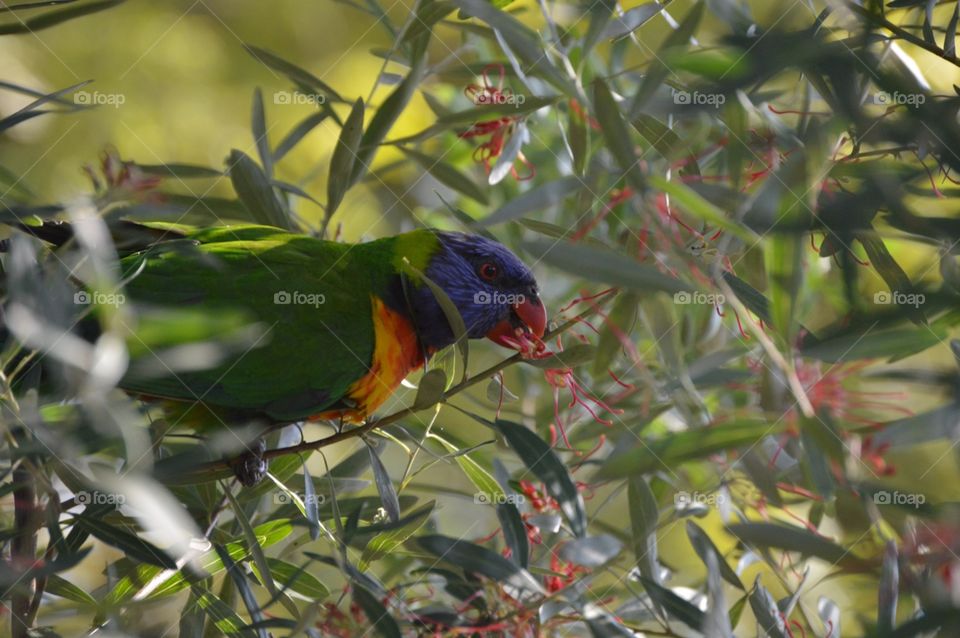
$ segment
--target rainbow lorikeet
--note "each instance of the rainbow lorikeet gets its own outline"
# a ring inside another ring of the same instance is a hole
[[[151,223],[150,228],[179,236],[189,248],[162,249],[163,243],[126,255],[121,261],[128,299],[143,306],[189,306],[211,314],[240,309],[266,330],[257,347],[228,356],[213,367],[156,376],[126,376],[120,384],[128,391],[149,398],[202,403],[208,408],[234,418],[255,418],[277,423],[319,418],[361,421],[378,408],[410,373],[423,365],[435,352],[455,342],[454,332],[436,295],[419,273],[442,289],[459,312],[470,338],[487,337],[507,347],[519,336],[544,335],[547,318],[532,271],[503,245],[480,236],[424,229],[361,244],[328,241],[267,226],[243,225],[203,228]]]

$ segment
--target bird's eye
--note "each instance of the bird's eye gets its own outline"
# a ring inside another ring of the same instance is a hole
[[[491,281],[497,278],[499,274],[499,269],[494,263],[486,262],[480,266],[479,271],[480,276],[487,281]]]

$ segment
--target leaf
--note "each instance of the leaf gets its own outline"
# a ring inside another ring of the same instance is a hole
[[[257,222],[289,230],[296,230],[295,226],[277,197],[272,185],[260,166],[251,158],[239,150],[233,150],[227,160],[228,170],[235,192],[252,218]]]
[[[276,147],[273,152],[273,163],[278,162],[291,150],[311,131],[330,115],[326,112],[315,112],[307,116],[290,131]]]
[[[863,568],[865,563],[846,549],[818,535],[803,529],[772,523],[741,523],[728,526],[728,531],[745,543],[795,552],[819,558],[833,565],[839,565],[851,568]]]
[[[627,486],[627,493],[633,550],[637,566],[640,571],[641,575],[654,582],[660,583],[660,571],[658,563],[658,550],[656,533],[659,519],[659,507],[653,492],[644,478],[640,474],[629,478]]]
[[[89,516],[85,513],[77,514],[76,525],[108,545],[115,547],[136,560],[149,564],[171,569],[177,569],[175,560],[164,551],[152,544],[135,535],[111,525],[102,519]]]
[[[664,291],[672,294],[689,290],[690,286],[685,285],[681,280],[665,275],[652,266],[641,264],[626,256],[615,252],[578,243],[559,243],[540,240],[523,242],[523,247],[538,259],[567,272],[591,280],[627,288],[640,292]]]
[[[137,164],[136,167],[146,174],[167,177],[171,176],[177,179],[206,178],[218,178],[224,175],[223,171],[203,166],[189,164],[175,163],[164,163],[166,164],[150,165]]]
[[[521,425],[508,421],[497,419],[493,425],[506,439],[508,443],[524,463],[545,486],[546,490],[559,504],[561,510],[570,524],[575,536],[582,537],[586,535],[586,515],[582,497],[564,465],[552,448],[535,433]]]
[[[456,565],[467,572],[473,572],[528,592],[540,594],[544,593],[540,584],[529,572],[495,552],[470,542],[436,534],[423,536],[416,539],[416,543],[426,551],[449,563]]]
[[[775,434],[787,426],[781,422],[771,423],[765,421],[743,420],[726,422],[716,425],[673,433],[658,439],[647,439],[640,442],[638,446],[612,455],[597,473],[596,477],[604,479],[619,478],[665,469],[675,469],[680,463],[702,458],[723,450],[730,450],[754,443],[765,436]]]
[[[614,157],[628,183],[638,192],[646,192],[646,181],[639,164],[639,159],[636,154],[630,133],[621,113],[620,109],[609,88],[603,80],[599,78],[593,82],[593,97],[595,113],[608,149]]]
[[[668,180],[658,175],[649,175],[648,180],[652,187],[671,196],[674,204],[679,206],[688,213],[704,221],[728,232],[751,245],[759,240],[759,236],[751,230],[732,220],[721,210],[688,186],[681,182]]]
[[[707,563],[707,555],[712,552],[716,557],[719,570],[722,578],[732,585],[742,590],[746,589],[736,573],[723,558],[722,555],[712,540],[701,527],[689,519],[686,523],[686,531],[691,544],[698,555],[705,564]]]
[[[272,160],[268,139],[262,92],[258,86],[254,92],[252,104],[251,128],[258,153],[264,172],[269,179],[273,173]]]
[[[304,485],[304,514],[310,526],[310,536],[312,540],[316,540],[319,536],[321,525],[319,519],[319,502],[317,497],[313,480],[309,472],[307,464],[307,458],[305,455],[302,466]]]
[[[899,574],[898,553],[896,543],[889,539],[885,544],[881,569],[880,582],[878,587],[877,624],[878,631],[882,636],[890,633],[895,625],[899,590]]]
[[[299,567],[279,559],[269,558],[267,560],[270,566],[270,571],[275,581],[279,583],[284,589],[292,591],[307,599],[315,601],[325,599],[329,594],[329,589],[314,576],[307,571],[307,566]]]
[[[191,588],[199,606],[211,619],[218,630],[225,636],[238,636],[244,638],[256,638],[257,633],[247,627],[245,622],[240,618],[232,608],[218,598],[211,592],[198,585],[192,585]]]
[[[600,334],[592,368],[593,376],[601,376],[611,369],[612,364],[619,351],[624,347],[621,338],[625,339],[629,343],[629,333],[632,327],[636,323],[639,307],[639,298],[636,294],[627,292],[618,295],[612,309],[606,318],[600,330]]]
[[[422,377],[418,385],[418,390],[413,405],[413,409],[418,410],[426,409],[435,405],[443,400],[445,391],[447,386],[447,375],[441,368],[435,368],[426,372]]]
[[[438,158],[431,157],[418,151],[405,147],[400,147],[401,150],[441,183],[455,191],[485,205],[487,204],[487,195],[474,181],[451,165]]]
[[[607,534],[602,535],[579,538],[563,544],[559,551],[559,555],[564,561],[581,565],[590,568],[597,568],[609,562],[618,556],[624,545],[614,536]]]
[[[496,161],[490,170],[487,181],[491,185],[496,185],[511,173],[515,162],[520,155],[523,143],[528,134],[525,123],[519,122],[513,128]]]
[[[452,129],[466,126],[470,127],[478,123],[497,119],[503,117],[524,115],[554,104],[558,101],[559,97],[530,97],[521,104],[494,104],[477,106],[466,110],[450,113],[438,118],[433,125],[413,135],[394,140],[390,143],[397,144],[408,143],[422,140]]]
[[[361,608],[377,634],[385,638],[403,638],[399,626],[389,612],[371,592],[359,584],[355,584],[353,588],[353,600]]]
[[[226,569],[227,573],[231,578],[250,616],[251,623],[256,624],[261,623],[264,619],[263,613],[257,601],[243,572],[231,558],[225,548],[215,543],[214,547]],[[260,638],[267,638],[268,635],[265,628],[260,628],[257,632]]]
[[[49,102],[60,102],[60,97],[65,94],[85,86],[92,81],[88,80],[76,84],[56,91],[48,94],[42,94],[35,100],[10,115],[0,119],[0,132],[1,132],[30,118],[47,113],[57,112],[55,111],[49,111],[39,110],[39,106]]]
[[[661,11],[664,7],[658,2],[648,2],[625,11],[622,15],[612,17],[604,30],[601,37],[608,39],[618,39],[626,36],[642,26]]]
[[[463,380],[466,380],[469,356],[469,338],[465,323],[456,306],[449,297],[444,289],[410,264],[405,257],[402,266],[413,275],[414,279],[418,279],[427,285],[444,314],[454,336],[454,343],[460,354],[463,366]]]
[[[529,564],[529,556],[530,550],[526,527],[516,505],[511,502],[501,502],[496,505],[497,514],[503,533],[505,542],[510,551],[510,559],[523,568],[527,568]]]
[[[382,505],[388,516],[391,521],[396,522],[400,519],[400,507],[397,494],[387,471],[372,444],[368,442],[368,448],[370,459],[371,467],[373,471],[375,481]]]
[[[944,37],[944,43],[943,48],[945,56],[956,56],[956,35],[958,24],[958,20],[960,20],[960,2],[956,2],[954,6],[954,10],[948,25]]]
[[[525,72],[538,75],[564,93],[574,94],[569,81],[551,62],[551,58],[543,54],[542,44],[538,35],[509,14],[499,10],[484,0],[453,0],[454,4],[466,15],[480,19],[493,28],[512,53],[525,63],[523,67]]]
[[[705,5],[703,1],[698,1],[675,30],[667,36],[660,48],[654,56],[654,61],[649,67],[628,111],[633,114],[638,114],[649,99],[668,76],[671,70],[664,61],[672,58],[674,53],[670,50],[686,46],[693,35],[704,13]]]
[[[906,328],[900,329],[880,330],[869,332],[858,331],[814,341],[808,346],[805,339],[801,347],[801,353],[805,356],[832,363],[862,359],[888,358],[902,358],[925,350],[943,343],[949,334],[944,326],[931,325],[923,330]]]
[[[348,117],[344,123],[331,159],[327,188],[327,209],[326,214],[328,218],[334,214],[342,201],[344,195],[351,185],[350,177],[358,160],[358,153],[363,131],[364,105],[362,98],[358,98],[354,104]]]
[[[568,197],[574,194],[584,186],[583,181],[576,177],[570,176],[540,185],[507,202],[497,210],[478,222],[478,226],[487,227],[508,221],[514,220],[530,212],[541,212],[562,202]]]
[[[403,524],[393,529],[386,530],[377,534],[367,542],[358,566],[361,571],[366,571],[370,563],[393,553],[425,524],[429,519],[436,505],[436,501],[430,501],[407,517]]]
[[[767,636],[771,638],[787,638],[787,631],[786,624],[773,597],[760,583],[760,578],[758,574],[754,586],[748,596],[750,605],[753,610],[758,623]]]
[[[285,75],[295,83],[308,87],[328,96],[335,101],[344,102],[343,98],[331,87],[309,72],[297,66],[282,59],[271,52],[249,44],[243,44],[244,49],[252,56],[264,65]]]
[[[162,568],[151,565],[138,565],[133,575],[123,577],[104,599],[108,605],[121,604],[140,592],[145,584],[150,582],[162,572]],[[278,519],[257,526],[254,530],[261,547],[268,547],[286,538],[293,529],[288,519]],[[150,595],[150,598],[158,598],[174,594],[189,586],[183,572],[170,571],[168,579],[164,580]],[[222,562],[215,551],[211,549],[197,559],[197,563],[202,570],[212,575],[216,575],[224,568]],[[226,545],[227,550],[235,561],[246,560],[251,553],[244,542],[234,541]]]
[[[263,584],[272,596],[277,596],[278,591],[272,578],[267,560],[262,547],[246,513],[227,486],[222,486],[223,493],[229,502],[247,545]]]
[[[491,503],[499,503],[507,496],[493,476],[477,462],[466,452],[460,453],[456,446],[436,434],[431,433],[429,437],[440,442],[448,452],[455,455],[455,460],[479,493]]]
[[[641,575],[640,580],[652,600],[659,604],[669,615],[683,622],[693,629],[700,630],[703,625],[705,616],[701,610],[672,591]]]
[[[420,55],[406,77],[379,107],[367,127],[362,137],[348,185],[352,186],[364,176],[371,165],[376,151],[412,97],[422,78],[425,69],[424,56]]]
[[[86,606],[95,608],[98,604],[97,600],[81,588],[77,586],[56,574],[49,574],[47,578],[46,586],[45,590],[47,594],[58,596]]]
[[[699,175],[700,173],[694,149],[671,129],[654,117],[645,113],[641,113],[633,119],[632,125],[651,146],[657,150],[665,159],[673,161],[685,161],[686,165],[680,170],[681,175],[688,174]]]
[[[122,4],[125,0],[103,0],[55,11],[50,11],[27,20],[21,20],[0,26],[0,35],[31,33],[57,25],[77,18],[95,13]]]

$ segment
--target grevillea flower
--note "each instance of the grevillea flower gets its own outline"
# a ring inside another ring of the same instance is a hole
[[[158,202],[163,198],[155,190],[162,180],[159,176],[146,174],[139,166],[132,162],[122,160],[114,149],[108,149],[101,154],[99,171],[88,165],[83,168],[91,182],[96,193],[103,196],[109,196],[115,199],[127,198],[142,201]]]
[[[459,138],[466,139],[488,137],[487,141],[480,144],[475,150],[473,156],[474,160],[483,164],[488,174],[494,163],[502,153],[507,141],[517,130],[516,124],[522,120],[521,116],[515,115],[476,122],[467,130],[459,134]],[[515,102],[515,96],[507,89],[503,89],[504,77],[504,69],[502,64],[487,65],[481,74],[482,85],[470,84],[464,90],[465,95],[479,106],[509,104]],[[522,175],[515,166],[511,166],[511,174],[519,181],[532,179],[535,175],[535,168],[520,151],[517,155],[517,160],[527,170]],[[495,85],[490,79],[490,70],[497,70],[498,79]]]
[[[912,565],[937,576],[955,605],[960,597],[960,561],[957,557],[960,552],[960,530],[955,523],[932,521],[922,522],[905,538],[900,550],[901,556]],[[906,577],[915,577],[911,571],[903,570]]]
[[[556,551],[551,552],[550,570],[555,574],[544,577],[544,586],[549,593],[554,593],[564,588],[573,583],[578,575],[588,571],[585,567],[565,562],[561,559]]]

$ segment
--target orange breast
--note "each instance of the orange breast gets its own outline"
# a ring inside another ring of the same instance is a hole
[[[374,353],[369,372],[352,385],[346,396],[356,404],[355,408],[331,411],[316,416],[312,419],[341,419],[351,422],[361,422],[391,396],[406,376],[423,365],[423,358],[412,323],[401,314],[389,309],[378,297],[372,297],[374,328]]]

